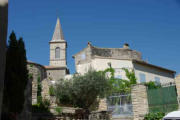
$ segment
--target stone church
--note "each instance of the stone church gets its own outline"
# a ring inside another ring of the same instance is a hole
[[[126,68],[130,70],[134,70],[137,80],[138,83],[142,83],[146,82],[153,81],[163,84],[167,84],[175,82],[174,81],[176,72],[172,70],[151,64],[147,62],[142,59],[142,54],[139,52],[135,50],[130,49],[129,45],[127,44],[123,44],[125,45],[121,48],[103,48],[94,46],[90,43],[88,43],[87,47],[82,50],[73,56],[75,60],[75,64],[76,72],[80,74],[83,74],[88,71],[89,68],[92,68],[96,70],[104,70],[110,66],[115,69],[115,77],[123,79],[127,79],[124,70],[123,72],[123,68]],[[66,40],[64,38],[60,20],[58,17],[57,21],[52,39],[49,43],[50,45],[50,55],[49,66],[45,66],[40,64],[29,61],[28,60],[28,64],[29,74],[32,75],[32,104],[38,103],[37,102],[37,81],[39,78],[42,84],[42,95],[43,97],[48,99],[49,97],[49,86],[62,78],[67,78],[67,79],[73,75],[69,75],[69,70],[67,66],[67,58],[66,54],[67,44]]]
[[[50,85],[55,83],[56,81],[61,79],[65,77],[68,73],[69,75],[69,70],[67,67],[66,55],[67,43],[64,39],[63,33],[60,22],[60,20],[58,17],[57,21],[52,39],[49,43],[50,47],[50,51],[49,66],[45,66],[40,64],[29,61],[28,62],[28,67],[29,73],[32,77],[32,104],[36,104],[37,102],[37,81],[39,78],[42,84],[42,97],[49,99],[49,87]]]

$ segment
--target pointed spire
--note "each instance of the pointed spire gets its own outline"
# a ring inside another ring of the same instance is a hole
[[[57,18],[57,21],[55,29],[53,36],[52,41],[64,41],[64,39],[63,32],[61,27],[60,20],[61,19]]]

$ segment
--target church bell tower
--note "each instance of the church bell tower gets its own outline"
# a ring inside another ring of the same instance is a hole
[[[67,44],[65,40],[64,39],[63,33],[61,25],[60,20],[61,19],[57,18],[57,22],[56,24],[54,33],[51,41],[49,42],[50,46],[50,60],[49,62],[50,66],[59,67],[63,67],[67,68],[66,56],[66,52]]]

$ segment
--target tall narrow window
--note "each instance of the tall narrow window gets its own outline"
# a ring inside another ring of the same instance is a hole
[[[60,48],[58,47],[56,47],[55,52],[55,58],[58,59],[60,58]]]
[[[146,82],[146,78],[145,74],[141,73],[139,74],[140,82],[141,83],[145,83]]]

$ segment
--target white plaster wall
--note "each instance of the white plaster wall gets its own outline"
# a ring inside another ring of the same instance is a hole
[[[126,68],[130,70],[134,69],[133,68],[133,66],[132,61],[128,60],[124,60],[108,59],[95,58],[90,61],[92,62],[81,64],[76,65],[76,69],[78,73],[83,74],[87,72],[90,68],[95,69],[97,71],[101,70],[105,70],[105,69],[109,68],[108,62],[109,63],[111,63],[111,67],[115,69],[115,77],[116,77],[120,78],[119,77],[123,79],[127,79],[125,73],[123,69],[122,71],[122,68]]]
[[[133,66],[132,61],[128,60],[124,60],[110,59],[104,59],[96,58],[92,60],[92,65],[94,69],[99,70],[104,70],[108,68],[109,68],[108,63],[111,63],[111,67],[115,69],[115,77],[123,79],[127,79],[124,69],[123,71],[122,68],[126,68],[130,70],[134,69],[133,68]]]
[[[172,73],[169,73],[169,72],[154,68],[143,65],[137,64],[134,63],[134,67],[136,78],[137,78],[137,82],[140,83],[140,79],[139,74],[141,73],[145,74],[146,78],[146,82],[153,81],[155,81],[155,77],[159,77],[160,78],[160,82],[163,84],[169,83],[170,82],[174,82],[174,78]]]
[[[93,68],[92,63],[90,61],[89,63],[85,63],[76,65],[76,72],[82,74],[83,74],[87,72],[89,72],[87,71],[91,68]]]

